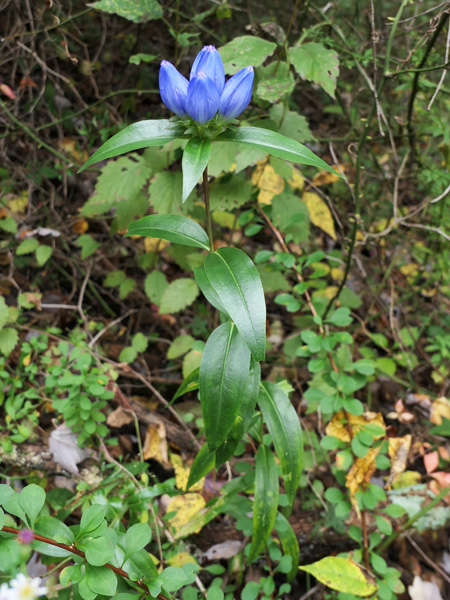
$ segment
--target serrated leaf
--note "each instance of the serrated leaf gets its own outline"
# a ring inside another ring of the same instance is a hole
[[[250,349],[256,361],[264,360],[265,350],[265,328],[266,310],[263,290],[259,274],[254,264],[244,252],[236,248],[224,247],[213,253],[208,254],[205,261],[205,270],[212,287],[219,297],[221,303],[236,325],[240,334]]]
[[[136,280],[135,280],[131,278],[127,278],[122,281],[121,282],[119,286],[119,295],[120,299],[124,299],[133,291],[136,286]]]
[[[277,124],[282,123],[278,130],[281,134],[296,140],[302,143],[313,140],[315,139],[309,127],[309,125],[305,117],[294,111],[285,110],[282,102],[271,107],[269,114],[270,118]]]
[[[150,184],[149,188],[149,192],[151,203],[157,213],[162,214],[183,214],[183,209],[181,200],[182,194],[182,173],[178,172],[165,171],[155,175]]]
[[[26,255],[35,252],[39,245],[39,241],[35,238],[28,238],[21,242],[16,250],[16,256]]]
[[[258,71],[258,76],[259,82],[256,89],[256,96],[262,100],[275,103],[293,90],[295,83],[292,73],[288,64],[284,62],[278,62],[276,61],[264,67],[260,67]]]
[[[302,196],[302,200],[307,206],[310,219],[312,223],[330,236],[333,240],[337,239],[332,215],[330,210],[325,202],[318,194],[311,192],[305,192]]]
[[[211,151],[211,142],[209,138],[202,139],[196,138],[191,138],[184,149],[182,161],[183,184],[182,201],[184,203],[200,179],[208,163]]]
[[[321,159],[305,146],[293,139],[287,137],[276,132],[261,128],[246,126],[241,126],[239,129],[227,131],[218,136],[217,141],[241,142],[260,149],[276,157],[296,163],[310,165],[333,173],[339,175]]]
[[[101,10],[105,12],[115,14],[135,23],[145,23],[153,19],[160,19],[163,15],[163,10],[157,0],[133,0],[133,2],[129,2],[128,0],[101,0],[87,5],[99,10]]]
[[[137,235],[164,239],[181,245],[199,248],[209,250],[209,240],[207,235],[203,228],[194,220],[180,215],[170,215],[163,214],[159,215],[152,215],[144,217],[135,222],[130,225],[126,236],[132,236]]]
[[[161,301],[162,296],[164,292],[169,285],[165,276],[161,271],[155,270],[150,273],[146,278],[144,284],[144,288],[145,292],[148,297],[154,304],[159,305]]]
[[[372,596],[377,590],[377,586],[367,580],[362,571],[360,566],[351,559],[330,556],[310,565],[299,566],[300,570],[310,573],[320,582],[327,586],[340,592],[349,593],[362,597]]]
[[[275,43],[267,41],[255,36],[243,36],[235,38],[230,42],[218,50],[224,64],[225,73],[229,74],[233,74],[245,67],[252,66],[255,68],[261,65],[265,60],[269,56],[273,53],[276,47]]]
[[[100,247],[100,243],[97,242],[92,236],[88,234],[83,234],[76,240],[76,244],[81,248],[81,255],[82,261],[90,256]]]
[[[171,344],[167,353],[167,359],[172,360],[181,356],[190,350],[195,340],[191,335],[183,334],[175,338]]]
[[[3,328],[0,332],[0,353],[5,356],[9,356],[17,344],[19,339],[18,333],[15,329],[9,328]]]
[[[81,168],[78,172],[82,171],[91,165],[97,162],[129,152],[151,146],[160,146],[178,137],[179,130],[178,126],[169,120],[148,120],[135,123],[125,128],[111,138],[97,150],[94,154]]]
[[[205,428],[205,433],[210,451],[214,450],[223,442],[234,423],[240,407],[249,372],[250,360],[250,350],[233,323],[227,322],[219,326],[210,336],[206,344],[201,361],[199,383],[200,397]]]
[[[199,293],[198,287],[194,279],[186,278],[180,278],[169,284],[162,294],[159,310],[160,314],[168,314],[181,311],[182,310],[194,302]]]
[[[283,473],[286,492],[290,505],[293,501],[300,481],[303,464],[303,441],[299,418],[287,395],[276,384],[269,382],[262,382],[258,400],[258,404],[262,412],[277,453]]]
[[[248,202],[252,195],[253,187],[250,181],[246,179],[244,174],[239,175],[233,175],[231,178],[224,181],[220,179],[211,186],[210,193],[210,200],[211,210],[216,211],[229,211],[242,206]]]
[[[277,515],[279,491],[278,473],[274,455],[267,446],[261,445],[258,450],[256,457],[255,489],[253,507],[253,536],[248,560],[251,562],[257,557],[264,548],[274,526]]]
[[[338,56],[334,50],[328,50],[322,43],[309,42],[297,47],[289,48],[289,54],[290,60],[299,75],[304,79],[318,83],[333,99],[335,96],[335,91],[337,78],[339,74],[339,61]]]
[[[6,304],[5,300],[3,296],[0,296],[0,331],[5,325],[9,319],[9,308]]]

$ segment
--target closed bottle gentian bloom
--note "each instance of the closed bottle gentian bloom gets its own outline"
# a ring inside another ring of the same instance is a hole
[[[226,83],[223,63],[219,53],[214,46],[206,46],[198,54],[192,65],[189,82],[182,76],[172,64],[167,61],[162,61],[159,78],[160,91],[163,102],[171,111],[183,119],[189,116],[195,121],[202,125],[208,122],[218,113],[220,122],[232,121],[247,107],[251,100],[254,74],[253,67],[249,66],[239,71]]]

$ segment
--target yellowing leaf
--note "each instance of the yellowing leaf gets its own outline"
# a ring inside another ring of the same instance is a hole
[[[347,416],[343,410],[337,412],[326,428],[326,434],[335,437],[344,442],[350,442],[352,437],[361,431],[369,424],[379,426],[385,431],[386,427],[381,413],[367,412],[360,416],[353,415],[348,413]],[[381,433],[377,435],[373,435],[374,439],[380,439],[385,436]]]
[[[344,269],[339,267],[336,267],[331,269],[331,275],[333,279],[337,281],[341,281],[343,279],[344,275]]]
[[[15,196],[8,200],[8,205],[11,212],[16,213],[22,214],[24,213],[28,203],[29,195],[28,190],[23,190],[19,195]]]
[[[196,560],[193,556],[186,552],[180,552],[165,560],[168,565],[177,567],[181,568],[184,565],[189,563],[198,564]]]
[[[393,489],[399,489],[417,484],[421,482],[421,477],[420,473],[413,471],[405,471],[399,475],[393,484]]]
[[[377,586],[367,579],[359,565],[350,558],[334,557],[330,556],[310,565],[301,566],[298,568],[311,574],[319,581],[325,585],[335,590],[345,593],[350,593],[362,597],[372,596],[377,590]]]
[[[431,407],[431,414],[430,419],[433,424],[440,425],[443,418],[450,420],[450,401],[445,397],[438,397],[433,403]]]
[[[312,295],[313,299],[321,297],[325,297],[326,298],[331,299],[335,297],[338,291],[338,286],[328,286],[328,287],[322,290],[318,290],[314,291]]]
[[[179,490],[185,490],[186,488],[190,472],[190,468],[185,466],[180,456],[175,454],[170,454],[170,460],[175,471],[176,485]],[[203,478],[189,488],[193,492],[200,491],[203,489],[205,478]]]
[[[165,427],[163,423],[155,423],[148,425],[144,440],[143,449],[144,460],[147,460],[151,458],[157,461],[165,467],[169,467],[168,452],[166,433]]]
[[[304,186],[304,181],[303,177],[298,169],[294,168],[292,170],[292,174],[291,178],[287,180],[292,189],[297,190],[303,190]]]
[[[333,240],[337,240],[335,230],[334,223],[331,212],[324,200],[320,196],[315,193],[309,192],[305,192],[302,197],[302,199],[307,206],[311,222],[330,236]]]
[[[200,494],[191,493],[174,497],[169,503],[167,507],[167,513],[176,512],[176,515],[169,519],[169,525],[176,531],[191,521],[198,512],[205,507],[206,503],[204,499]],[[201,525],[192,532],[193,533],[198,533],[201,529]]]
[[[402,274],[408,277],[412,277],[417,275],[419,271],[418,265],[415,263],[409,263],[411,264],[401,265],[399,269]]]
[[[72,226],[72,231],[77,234],[81,235],[85,233],[88,230],[89,226],[88,222],[84,219],[80,219],[75,222]]]
[[[146,253],[161,251],[168,246],[170,242],[166,240],[156,238],[148,237],[144,237],[144,245]]]
[[[381,448],[370,448],[365,457],[359,458],[356,459],[349,472],[346,477],[346,487],[349,489],[351,502],[359,516],[359,507],[355,495],[358,490],[365,484],[369,484],[372,476],[376,469],[376,458]]]
[[[388,443],[389,444],[388,449],[389,455],[391,459],[391,468],[389,477],[386,483],[386,488],[390,490],[392,486],[401,474],[405,471],[409,449],[411,446],[412,438],[409,434],[403,437],[393,438],[389,438]]]
[[[321,171],[313,177],[312,183],[316,186],[319,186],[328,184],[333,183],[339,180],[341,178],[337,175],[326,171]],[[339,172],[339,170],[344,173],[344,165],[340,163],[338,167],[333,163],[332,167],[335,171]]]
[[[71,159],[80,164],[86,162],[89,156],[86,150],[81,151],[76,148],[77,144],[76,140],[66,137],[65,137],[57,143],[58,147],[66,153]]]
[[[270,164],[266,164],[264,160],[262,164],[258,164],[252,175],[252,183],[259,188],[258,201],[261,204],[270,204],[273,197],[282,193],[284,189],[285,183],[283,178],[275,172],[274,168]]]

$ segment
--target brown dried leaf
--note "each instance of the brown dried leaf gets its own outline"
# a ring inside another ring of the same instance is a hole
[[[133,418],[129,411],[120,406],[108,415],[106,422],[108,426],[112,427],[119,428],[132,422]]]
[[[143,447],[143,451],[144,459],[147,460],[151,458],[156,460],[165,467],[168,468],[170,465],[168,457],[168,450],[166,432],[165,427],[163,423],[156,423],[154,424],[149,424],[145,436]]]
[[[342,410],[336,413],[326,428],[326,435],[333,436],[344,442],[350,442],[352,437],[361,431],[363,428],[369,424],[374,424],[380,426],[385,431],[386,427],[381,413],[367,412],[360,416],[347,414]],[[374,436],[374,439],[381,439],[385,434]]]
[[[359,516],[359,510],[358,503],[355,496],[356,492],[365,484],[369,484],[371,478],[376,469],[376,458],[380,450],[380,447],[376,448],[371,448],[365,457],[357,458],[346,477],[346,487],[349,489],[351,502]]]
[[[388,444],[389,444],[388,452],[391,459],[391,468],[389,477],[386,483],[386,489],[390,489],[397,479],[405,470],[409,451],[411,446],[412,438],[410,434],[403,437],[393,438],[389,438]]]

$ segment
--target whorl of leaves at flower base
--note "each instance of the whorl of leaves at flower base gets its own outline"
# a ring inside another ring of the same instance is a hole
[[[225,83],[225,75],[223,63],[219,53],[214,46],[205,46],[197,56],[192,66],[189,81],[167,60],[162,61],[159,76],[159,84],[161,97],[165,105],[178,116],[184,119],[189,116],[198,123],[203,124],[209,121],[218,113],[221,120],[225,122],[234,119],[247,107],[251,100],[254,74],[253,66],[249,66],[242,69]]]

